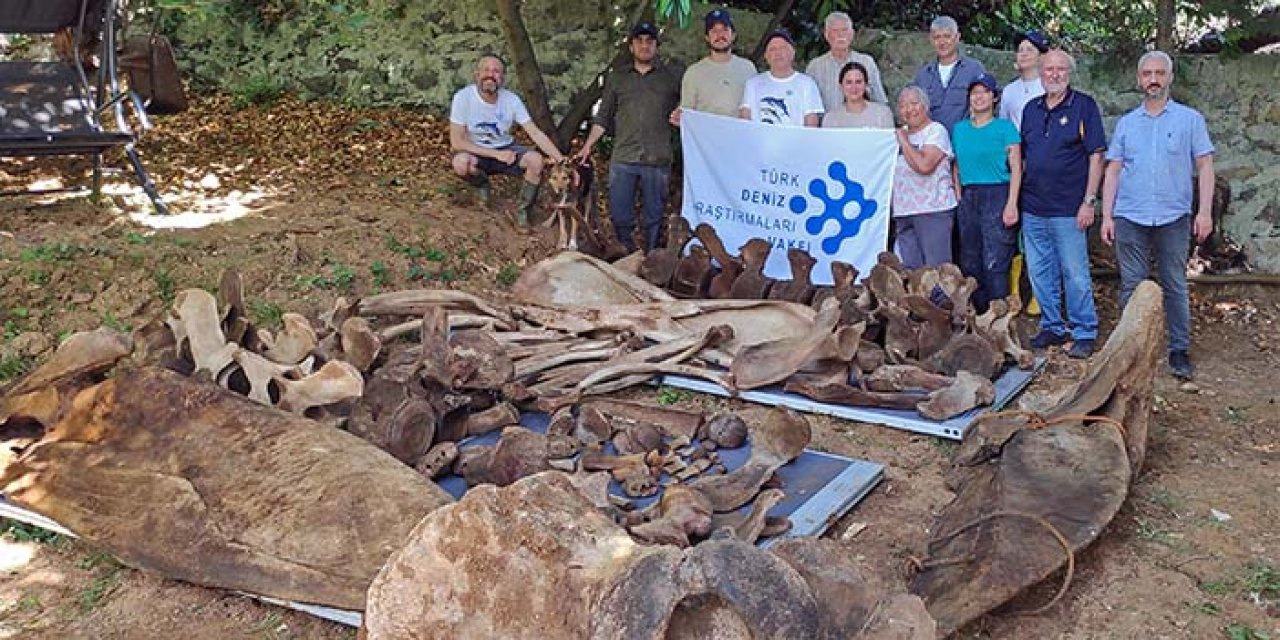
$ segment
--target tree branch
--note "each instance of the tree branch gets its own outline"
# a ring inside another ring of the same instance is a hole
[[[550,109],[548,94],[527,29],[521,17],[519,0],[495,0],[497,10],[504,34],[512,55],[512,63],[534,122],[542,131],[547,133],[563,149],[562,142],[554,139],[556,130]]]

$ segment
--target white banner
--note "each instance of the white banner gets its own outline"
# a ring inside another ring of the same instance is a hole
[[[814,283],[831,285],[830,261],[839,260],[854,265],[864,279],[887,242],[893,171],[899,147],[893,130],[783,127],[685,110],[681,117],[684,175],[682,214],[693,228],[704,222],[714,226],[728,251],[734,252],[751,238],[766,238],[773,247],[764,273],[771,278],[791,279],[786,253],[789,248],[803,249],[817,260],[813,273]]]

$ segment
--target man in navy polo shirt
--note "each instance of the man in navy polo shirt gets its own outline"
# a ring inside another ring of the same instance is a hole
[[[1189,356],[1190,338],[1190,313],[1185,270],[1190,234],[1202,242],[1212,230],[1211,203],[1214,187],[1213,148],[1203,115],[1170,99],[1169,93],[1173,78],[1173,62],[1167,54],[1154,50],[1140,57],[1137,78],[1139,87],[1144,93],[1144,102],[1119,120],[1108,152],[1103,197],[1101,237],[1108,244],[1115,243],[1121,279],[1121,305],[1125,305],[1136,286],[1149,275],[1149,261],[1154,254],[1158,280],[1162,289],[1168,330],[1169,364],[1175,377],[1190,380],[1195,372]],[[1196,216],[1191,216],[1193,170],[1198,175],[1199,201]]]
[[[1042,57],[1041,78],[1046,94],[1026,104],[1021,124],[1024,170],[1020,204],[1025,255],[1033,291],[1042,311],[1039,333],[1031,341],[1033,348],[1041,349],[1072,341],[1069,357],[1086,359],[1094,349],[1098,323],[1089,268],[1087,230],[1094,220],[1098,189],[1101,181],[1105,138],[1100,110],[1093,98],[1069,86],[1075,60],[1061,49],[1052,49]],[[1062,311],[1065,294],[1065,319]]]

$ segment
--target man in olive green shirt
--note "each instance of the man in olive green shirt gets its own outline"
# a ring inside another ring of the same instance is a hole
[[[600,106],[587,139],[575,157],[581,162],[586,160],[597,142],[607,132],[614,136],[609,176],[609,202],[610,214],[620,240],[628,250],[635,250],[636,242],[632,236],[636,225],[634,211],[637,187],[643,198],[644,226],[643,236],[648,248],[657,248],[673,157],[670,120],[679,103],[681,74],[679,69],[664,65],[658,58],[658,31],[651,23],[643,22],[632,29],[628,45],[633,59],[631,65],[615,69],[606,79]]]

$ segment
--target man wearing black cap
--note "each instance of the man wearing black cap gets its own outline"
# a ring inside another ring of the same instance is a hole
[[[789,34],[783,30],[775,30],[766,36],[765,58],[770,69],[747,80],[738,115],[744,119],[776,125],[817,127],[824,110],[818,86],[812,78],[794,70],[794,44]]]
[[[707,13],[704,19],[706,40],[710,49],[709,54],[688,68],[683,77],[681,88],[681,108],[731,117],[737,116],[746,81],[757,73],[755,64],[731,52],[736,36],[730,13],[721,7]],[[673,123],[678,125],[679,116],[676,112]]]
[[[1008,84],[1002,92],[999,117],[1009,120],[1020,130],[1023,109],[1028,102],[1044,94],[1044,90],[1040,77],[1040,67],[1041,55],[1048,51],[1048,44],[1039,32],[1033,30],[1018,34],[1014,41],[1016,51],[1015,64],[1019,77]]]
[[[636,226],[634,211],[637,187],[643,199],[644,223],[643,236],[649,249],[657,246],[668,186],[672,157],[670,119],[680,100],[680,71],[658,60],[658,31],[652,23],[642,22],[632,29],[628,45],[633,59],[631,65],[615,69],[607,77],[598,111],[587,139],[574,158],[585,161],[600,138],[607,132],[613,136],[613,147],[609,176],[609,200],[610,214],[620,240],[629,251],[637,248],[633,233]]]

